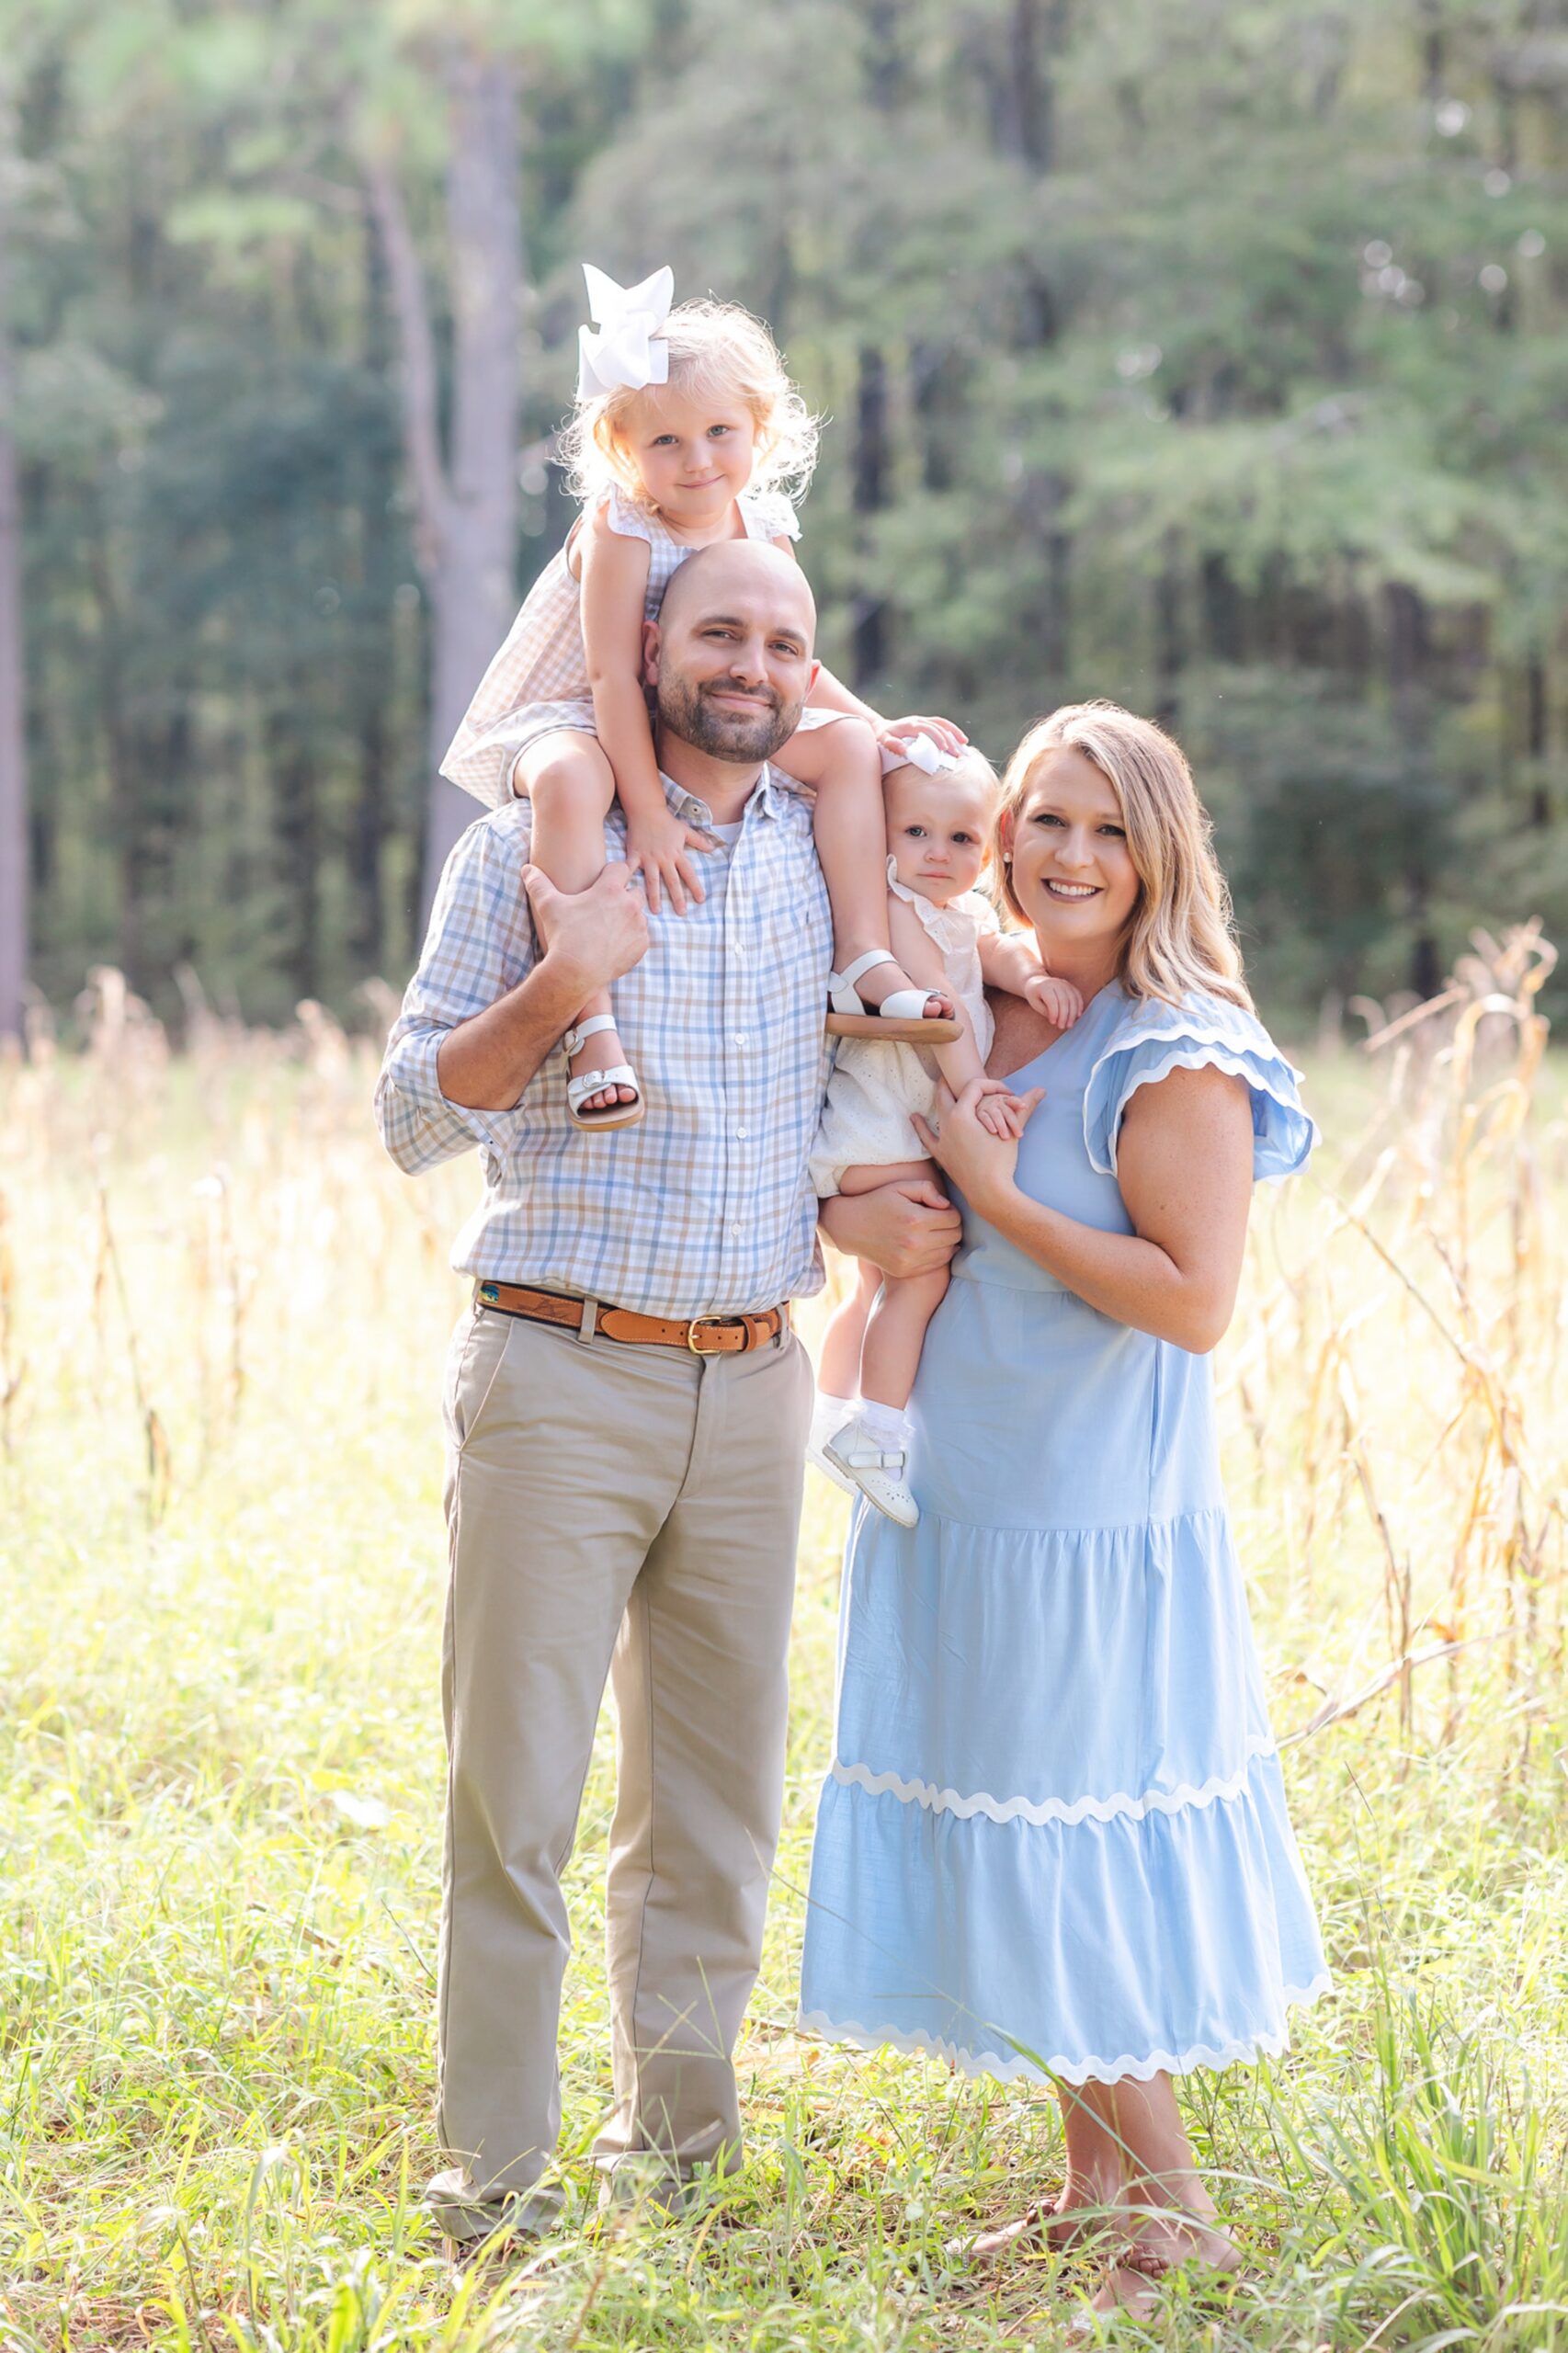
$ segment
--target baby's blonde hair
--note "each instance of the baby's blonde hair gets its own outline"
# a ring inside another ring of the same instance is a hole
[[[1228,889],[1211,847],[1211,825],[1181,749],[1158,724],[1099,699],[1061,708],[1028,731],[1004,773],[997,827],[1017,817],[1045,755],[1063,747],[1078,750],[1108,778],[1119,798],[1131,860],[1142,886],[1132,917],[1119,976],[1128,995],[1177,1004],[1191,991],[1204,991],[1250,1010],[1240,953],[1233,934]],[[1013,890],[1009,860],[1003,858],[1004,894],[1013,913],[1028,921]]]
[[[780,492],[796,500],[804,494],[815,464],[819,425],[791,381],[767,325],[738,305],[697,298],[672,308],[662,331],[669,354],[668,388],[692,400],[727,396],[744,403],[755,421],[757,438],[749,490]],[[623,436],[636,406],[664,388],[620,388],[578,401],[559,436],[558,448],[574,496],[590,503],[614,483],[641,504],[650,503]]]

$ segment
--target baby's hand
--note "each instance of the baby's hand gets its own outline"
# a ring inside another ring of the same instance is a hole
[[[975,1108],[976,1117],[982,1126],[995,1138],[1016,1142],[1020,1138],[1027,1115],[1021,1101],[1004,1081],[983,1081]]]
[[[1025,1000],[1058,1029],[1066,1030],[1076,1022],[1084,1010],[1084,1001],[1080,991],[1071,983],[1043,971],[1027,980],[1024,989]]]
[[[627,866],[632,874],[642,871],[649,911],[660,913],[662,892],[667,891],[674,912],[685,915],[687,894],[700,904],[706,894],[688,857],[690,850],[710,853],[715,846],[712,839],[665,810],[643,819],[627,820]]]
[[[940,717],[912,715],[881,722],[875,731],[878,744],[884,753],[899,759],[907,759],[909,738],[925,735],[942,752],[955,756],[967,748],[968,737],[952,722]]]

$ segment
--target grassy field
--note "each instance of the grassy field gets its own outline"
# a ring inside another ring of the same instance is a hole
[[[1056,2178],[1061,2140],[1048,2095],[969,2083],[934,2063],[835,2052],[791,2030],[812,1807],[826,1756],[841,1499],[812,1479],[797,1614],[789,1807],[764,1971],[740,2058],[751,2131],[748,2172],[684,2226],[634,2215],[598,2226],[584,2155],[608,2091],[598,1898],[611,1779],[605,1726],[571,1876],[578,1943],[564,2016],[568,2222],[534,2263],[453,2272],[415,2203],[431,2160],[432,1987],[442,1767],[437,1671],[443,1574],[436,1387],[460,1293],[445,1249],[477,1182],[472,1161],[411,1185],[381,1158],[367,1113],[375,1054],[314,1017],[286,1040],[199,1027],[184,1057],[108,994],[87,1052],[0,1073],[0,2347],[735,2347],[773,2353],[1058,2345],[1088,2271],[1044,2258],[977,2278],[944,2245]],[[1276,2065],[1187,2082],[1192,2124],[1250,2250],[1244,2283],[1218,2317],[1172,2293],[1147,2340],[1181,2347],[1568,2347],[1568,2024],[1564,1461],[1568,1449],[1568,1070],[1541,1057],[1524,938],[1464,971],[1454,1005],[1377,1049],[1309,1056],[1325,1144],[1313,1176],[1258,1201],[1245,1301],[1220,1363],[1229,1478],[1295,1810],[1338,1982]]]

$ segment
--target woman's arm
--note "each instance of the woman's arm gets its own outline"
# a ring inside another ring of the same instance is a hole
[[[1180,1069],[1133,1094],[1124,1117],[1118,1149],[1118,1182],[1135,1231],[1131,1236],[1098,1231],[1028,1199],[1015,1184],[1017,1146],[989,1134],[975,1115],[976,1089],[941,1110],[941,1134],[934,1137],[918,1120],[927,1149],[983,1216],[1032,1259],[1100,1313],[1198,1354],[1214,1347],[1231,1321],[1241,1273],[1252,1184],[1253,1134],[1245,1083],[1212,1067]]]
[[[582,624],[597,732],[610,765],[628,826],[628,866],[642,872],[650,909],[659,911],[662,890],[667,890],[677,911],[683,912],[687,892],[700,901],[704,893],[687,853],[689,847],[706,847],[669,811],[660,779],[642,670],[645,595],[651,550],[646,540],[614,531],[605,506],[592,512],[582,532]]]

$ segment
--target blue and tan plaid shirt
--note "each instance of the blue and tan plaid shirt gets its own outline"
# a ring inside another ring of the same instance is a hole
[[[828,1069],[822,1026],[832,941],[828,899],[814,850],[810,806],[765,768],[734,844],[700,858],[705,902],[650,918],[649,951],[612,989],[619,1032],[648,1106],[641,1124],[596,1137],[568,1121],[564,1056],[552,1052],[515,1109],[492,1113],[450,1103],[437,1080],[437,1050],[447,1032],[498,1000],[530,971],[538,951],[520,872],[529,854],[530,810],[523,800],[478,820],[460,838],[444,871],[423,954],[388,1043],[376,1093],[377,1126],[393,1161],[412,1175],[477,1145],[484,1164],[485,1195],[457,1239],[451,1262],[460,1272],[567,1290],[641,1312],[682,1317],[762,1310],[821,1287],[814,1199],[806,1174]],[[690,823],[710,824],[710,811],[665,779],[668,804]],[[624,828],[618,806],[605,826],[608,856],[624,857]]]

